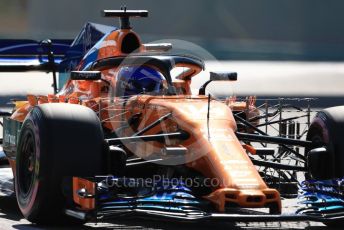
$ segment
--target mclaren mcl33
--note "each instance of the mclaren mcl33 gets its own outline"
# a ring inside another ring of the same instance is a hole
[[[143,44],[128,22],[131,17],[148,17],[148,11],[136,10],[103,10],[104,17],[120,17],[120,28],[90,23],[86,24],[75,40],[45,40],[41,42],[26,40],[0,40],[0,71],[6,72],[43,71],[53,73],[54,95],[27,95],[26,101],[14,101],[13,111],[1,113],[3,120],[2,158],[11,166],[14,177],[16,199],[21,212],[31,222],[41,224],[53,224],[65,222],[83,222],[126,216],[145,216],[187,221],[285,221],[310,220],[333,224],[342,224],[344,206],[341,179],[344,175],[344,143],[341,139],[344,133],[344,107],[334,107],[318,112],[313,121],[308,123],[307,132],[292,136],[299,128],[292,118],[281,118],[277,121],[268,120],[292,105],[281,103],[262,113],[254,97],[239,101],[232,97],[225,100],[219,100],[206,93],[206,87],[212,81],[234,81],[238,78],[236,72],[210,72],[210,76],[197,93],[191,91],[191,80],[205,70],[204,62],[197,57],[172,54],[172,44]],[[300,209],[293,213],[282,213],[281,197],[298,193]],[[281,135],[269,135],[262,127],[278,123]],[[301,172],[306,180],[300,183],[296,180]],[[284,127],[288,127],[288,133],[282,132]],[[59,72],[59,86],[57,82],[57,72]]]

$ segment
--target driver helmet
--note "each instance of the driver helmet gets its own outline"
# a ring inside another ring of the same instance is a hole
[[[159,94],[163,87],[163,81],[164,77],[160,72],[150,67],[146,66],[129,66],[123,67],[119,70],[117,77],[117,91],[119,90],[121,92],[117,92],[117,95],[124,96],[128,96],[142,94]]]

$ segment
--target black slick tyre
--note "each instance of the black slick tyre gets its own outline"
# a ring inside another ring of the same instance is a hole
[[[66,207],[66,199],[62,189],[62,181],[71,176],[93,176],[101,174],[103,170],[103,131],[99,120],[97,116],[91,109],[79,105],[59,103],[52,103],[37,106],[31,111],[23,123],[17,148],[15,186],[18,204],[21,211],[25,218],[34,223],[41,224],[58,224],[75,222],[70,218],[63,214]]]

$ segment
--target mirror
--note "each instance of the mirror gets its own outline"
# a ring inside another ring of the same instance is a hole
[[[70,76],[71,80],[100,80],[101,78],[101,72],[99,71],[72,71]]]
[[[205,90],[208,84],[213,81],[236,81],[237,79],[237,73],[235,72],[210,72],[210,79],[201,86],[199,90],[199,95],[205,95]]]
[[[210,72],[210,80],[213,81],[236,81],[237,79],[237,73],[235,72]]]

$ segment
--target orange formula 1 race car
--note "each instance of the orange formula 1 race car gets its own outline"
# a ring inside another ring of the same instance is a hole
[[[31,222],[42,224],[51,224],[69,221],[80,222],[127,216],[146,216],[178,220],[198,221],[205,220],[240,221],[282,221],[311,220],[331,223],[341,221],[339,210],[343,209],[340,194],[340,183],[328,185],[320,179],[337,178],[344,176],[344,165],[334,161],[343,162],[343,145],[338,138],[344,130],[343,119],[338,115],[344,112],[342,107],[329,109],[319,113],[310,127],[306,140],[281,136],[270,136],[260,128],[260,121],[276,115],[283,106],[276,107],[274,112],[260,113],[253,97],[239,103],[233,98],[222,101],[205,94],[208,83],[212,81],[235,81],[238,75],[232,72],[210,72],[210,79],[199,90],[197,95],[192,95],[190,85],[193,78],[205,69],[203,61],[191,56],[170,54],[171,44],[142,44],[139,36],[131,29],[129,22],[130,17],[147,17],[148,11],[132,11],[124,10],[104,10],[104,17],[120,17],[120,28],[88,23],[73,42],[66,40],[46,40],[40,43],[24,40],[10,40],[2,41],[0,68],[2,72],[17,71],[53,71],[55,95],[28,95],[26,101],[16,101],[13,113],[3,113],[3,151],[13,171],[16,197],[22,214]],[[281,186],[274,186],[276,178],[283,179],[285,187],[293,184],[297,172],[306,172],[306,178],[315,179],[302,184],[304,204],[312,207],[292,214],[282,214],[281,196],[286,192]],[[337,196],[325,198],[334,202],[332,208],[336,212],[327,212],[323,205],[313,199],[322,195],[322,186],[328,186],[337,192]],[[65,80],[63,87],[58,90],[56,74],[59,70],[60,84]],[[276,154],[266,143],[277,144],[279,150]],[[315,195],[307,189],[311,186],[319,190]],[[280,125],[295,118],[279,119]],[[285,155],[297,164],[285,163]],[[280,176],[273,176],[268,169],[274,169]],[[306,155],[299,152],[297,148],[305,148]],[[334,167],[326,167],[320,162],[326,162]],[[182,70],[172,76],[172,70]],[[263,144],[259,149],[253,142]]]

